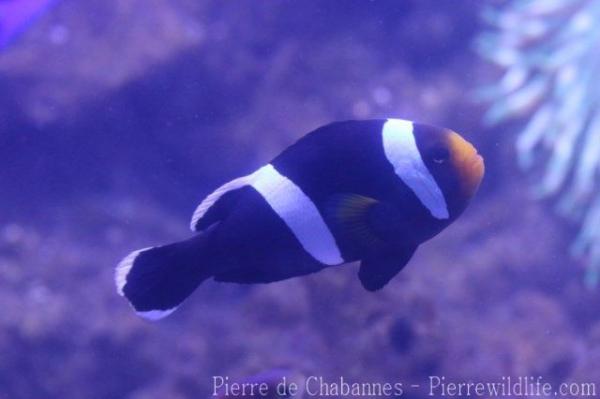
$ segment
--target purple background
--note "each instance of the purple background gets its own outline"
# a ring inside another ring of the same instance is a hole
[[[472,41],[479,30],[480,1],[276,1],[108,0],[98,2],[62,0],[0,53],[0,372],[0,398],[203,398],[211,393],[211,376],[221,373],[239,379],[281,366],[301,373],[334,379],[342,375],[350,381],[384,381],[426,385],[428,375],[442,375],[451,381],[495,381],[504,376],[541,375],[548,383],[600,381],[599,292],[583,288],[583,268],[567,256],[574,229],[553,216],[550,204],[531,200],[529,180],[516,167],[513,145],[519,124],[486,129],[479,122],[486,105],[471,102],[469,92],[478,85],[498,78],[498,73],[472,53]],[[187,237],[189,217],[199,201],[220,183],[253,170],[310,130],[331,120],[397,116],[450,127],[474,142],[486,159],[487,174],[479,195],[461,219],[419,250],[410,265],[380,293],[364,292],[356,276],[356,264],[332,269],[311,276],[263,286],[244,286],[206,283],[171,317],[157,324],[139,320],[114,290],[113,267],[131,250]],[[406,392],[408,398],[428,397],[426,389]]]

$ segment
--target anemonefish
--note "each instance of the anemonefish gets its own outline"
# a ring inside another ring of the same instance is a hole
[[[365,289],[375,291],[385,286],[408,262],[419,245],[439,233],[461,214],[478,188],[484,174],[484,161],[473,146],[454,131],[399,119],[334,122],[312,131],[255,172],[224,184],[203,200],[192,215],[191,227],[197,234],[189,239],[171,244],[138,250],[128,255],[117,267],[115,277],[118,293],[126,297],[140,316],[155,320],[170,314],[205,280],[211,277],[220,282],[251,283],[269,283],[316,272],[328,267],[360,260],[358,276]]]

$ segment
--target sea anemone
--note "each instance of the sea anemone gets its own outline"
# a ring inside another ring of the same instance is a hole
[[[542,171],[541,181],[535,188],[535,194],[540,198],[555,197],[557,212],[582,226],[572,246],[572,255],[588,264],[586,282],[591,286],[597,285],[600,273],[600,0],[511,0],[500,6],[487,6],[481,15],[489,28],[479,36],[476,45],[479,54],[501,68],[504,73],[499,81],[477,91],[477,97],[491,103],[483,121],[490,126],[516,117],[526,121],[516,143],[519,164],[526,171]]]

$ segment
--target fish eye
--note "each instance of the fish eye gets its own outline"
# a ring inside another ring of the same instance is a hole
[[[437,147],[432,151],[431,156],[431,160],[436,163],[441,164],[445,163],[449,158],[450,155],[448,149],[444,147]]]

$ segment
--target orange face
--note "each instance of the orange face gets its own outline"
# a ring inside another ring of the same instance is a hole
[[[449,214],[449,219],[440,221],[441,226],[457,218],[464,210],[473,196],[477,191],[484,174],[484,161],[472,144],[467,141],[457,133],[451,130],[416,123],[415,136],[421,157],[426,166],[443,194]]]
[[[457,173],[459,177],[458,181],[461,186],[461,191],[466,198],[471,198],[477,191],[484,175],[485,168],[483,159],[478,153],[474,146],[463,138],[456,132],[450,131],[447,137],[448,146],[450,157],[450,162]]]

